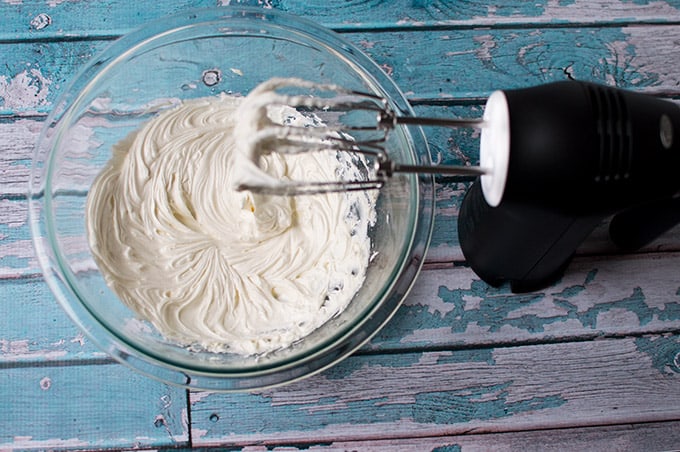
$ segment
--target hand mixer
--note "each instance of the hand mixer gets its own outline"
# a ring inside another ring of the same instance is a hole
[[[459,240],[467,262],[482,279],[495,286],[509,281],[512,291],[536,290],[553,283],[560,277],[578,246],[602,220],[614,215],[610,225],[610,236],[620,246],[627,249],[641,246],[680,221],[680,146],[679,142],[680,108],[676,104],[647,95],[584,82],[568,81],[515,90],[496,91],[488,98],[482,119],[438,119],[396,115],[381,96],[297,80],[282,79],[271,82],[260,91],[270,94],[253,97],[261,108],[273,102],[297,108],[346,116],[358,115],[358,121],[344,121],[340,127],[288,127],[260,121],[249,142],[251,159],[268,152],[302,152],[327,149],[362,153],[375,158],[374,179],[342,182],[297,182],[275,184],[242,184],[239,189],[267,193],[291,195],[331,191],[380,188],[395,172],[422,172],[450,174],[464,180],[481,176],[468,190],[462,203],[458,221]],[[384,149],[389,131],[400,125],[421,125],[481,128],[479,167],[402,165],[391,160]],[[312,94],[271,94],[276,89],[292,88],[311,89]]]

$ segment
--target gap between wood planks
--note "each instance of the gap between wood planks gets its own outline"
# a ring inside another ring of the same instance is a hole
[[[464,20],[414,21],[404,21],[400,23],[367,22],[354,24],[316,22],[320,25],[340,34],[364,33],[415,32],[442,31],[460,31],[480,29],[496,30],[525,29],[551,29],[616,28],[640,26],[675,26],[680,25],[680,19],[675,18],[671,20],[662,17],[637,20],[629,18],[615,19],[599,19],[594,17],[589,20],[582,20],[567,22],[555,22],[550,18],[543,19],[529,18],[524,20],[508,17],[493,17]],[[87,41],[114,41],[132,31],[131,29],[116,29],[103,31],[84,31],[80,33],[75,32],[66,34],[59,31],[35,33],[31,32],[14,34],[0,33],[0,45],[10,44],[45,43]]]

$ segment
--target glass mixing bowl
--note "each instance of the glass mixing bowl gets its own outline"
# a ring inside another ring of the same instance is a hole
[[[107,50],[87,64],[55,104],[42,133],[35,153],[30,190],[31,225],[38,257],[47,282],[64,310],[95,344],[116,359],[145,374],[175,385],[210,390],[238,391],[274,386],[314,374],[343,359],[372,337],[395,312],[419,272],[430,238],[433,218],[433,182],[431,176],[396,176],[381,190],[377,205],[377,220],[370,233],[375,259],[370,263],[363,286],[343,312],[300,341],[287,348],[260,357],[192,350],[167,340],[120,301],[99,272],[89,249],[84,218],[86,196],[91,183],[111,156],[111,147],[156,114],[186,99],[221,94],[246,95],[253,87],[272,77],[297,77],[375,93],[385,97],[400,115],[414,114],[401,92],[370,58],[339,36],[311,22],[272,11],[231,7],[196,11],[157,21],[114,42]],[[425,136],[418,127],[398,127],[390,136],[387,144],[390,155],[400,162],[430,164]]]

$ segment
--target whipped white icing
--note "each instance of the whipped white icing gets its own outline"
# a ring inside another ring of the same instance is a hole
[[[307,116],[302,120],[299,114],[289,115],[285,118],[275,118],[271,116],[272,106],[279,106],[280,111],[291,112],[284,107],[292,105],[320,110],[328,107],[324,98],[312,95],[284,94],[278,90],[286,88],[325,92],[332,91],[338,92],[343,89],[335,85],[324,85],[297,78],[273,78],[263,82],[254,88],[244,100],[237,111],[237,126],[233,132],[236,145],[235,152],[240,155],[235,161],[237,169],[234,173],[234,182],[237,186],[242,184],[273,188],[284,190],[291,185],[291,180],[270,175],[260,167],[261,158],[273,152],[287,154],[312,151],[327,148],[332,145],[328,138],[340,138],[341,135],[313,116]],[[318,179],[314,176],[306,182],[326,182],[331,179]],[[350,142],[353,138],[345,134],[341,137]],[[339,153],[339,158],[347,158],[347,153]],[[365,161],[357,162],[365,166]],[[351,164],[345,168],[355,168]]]
[[[345,308],[363,283],[370,254],[369,226],[374,220],[375,192],[334,193],[295,197],[257,195],[233,190],[236,168],[240,168],[234,129],[243,98],[223,96],[193,100],[160,114],[114,147],[112,158],[93,183],[87,201],[86,220],[91,251],[108,285],[137,315],[153,324],[165,337],[178,343],[218,352],[257,354],[284,348],[309,334]],[[358,169],[332,151],[292,155],[270,154],[259,157],[259,166],[274,180],[337,180],[338,176],[359,178]],[[288,107],[278,107],[267,110],[268,120],[278,124],[289,122],[313,126],[315,121]]]

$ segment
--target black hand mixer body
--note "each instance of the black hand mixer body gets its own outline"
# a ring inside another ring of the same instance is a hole
[[[680,107],[672,102],[646,95],[588,83],[568,81],[504,92],[509,124],[509,142],[505,183],[500,202],[493,206],[486,201],[480,181],[473,184],[463,200],[458,221],[459,240],[467,262],[482,279],[493,285],[509,282],[513,291],[520,292],[540,289],[555,282],[561,275],[577,248],[595,227],[613,215],[609,234],[623,249],[639,246],[667,228],[680,221],[680,210],[677,196],[680,191]],[[647,222],[643,215],[658,215],[659,219]]]

